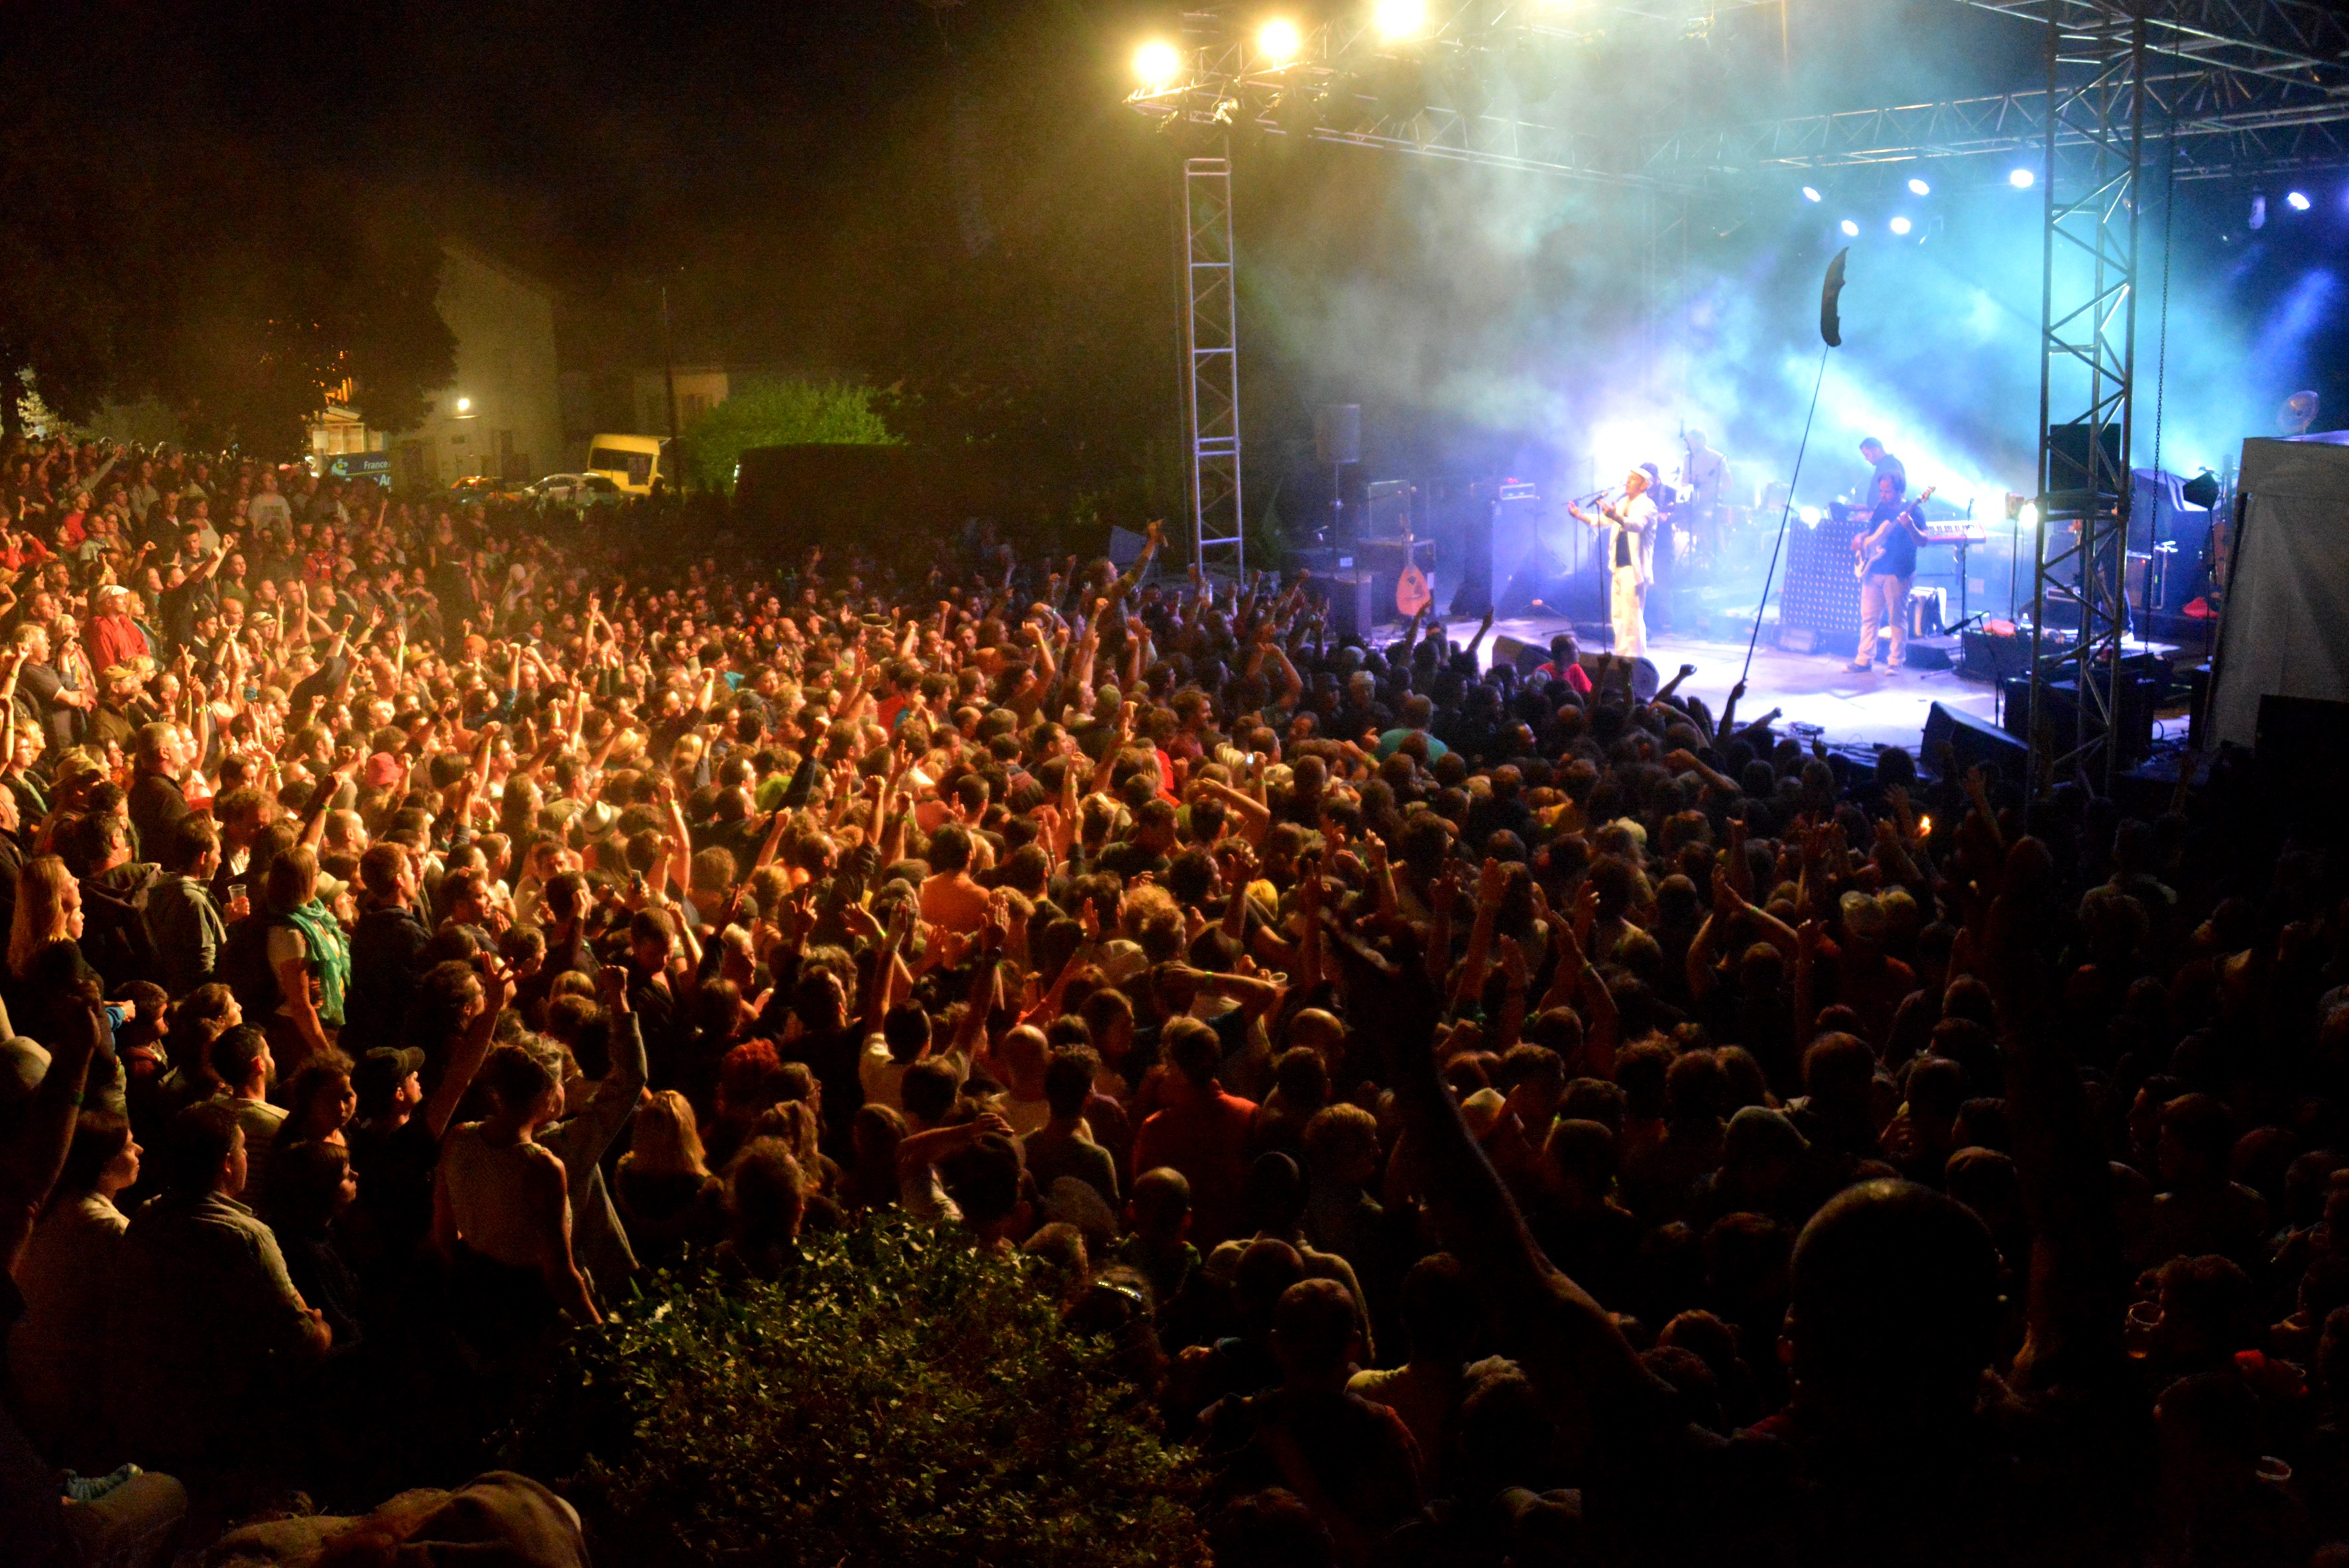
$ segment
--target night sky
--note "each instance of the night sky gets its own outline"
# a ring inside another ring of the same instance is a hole
[[[1122,106],[1134,44],[1174,21],[1172,8],[1088,0],[653,5],[617,0],[182,6],[69,0],[14,16],[16,70],[35,60],[56,92],[38,128],[145,177],[205,211],[233,211],[263,182],[349,191],[385,222],[462,234],[557,287],[566,367],[638,366],[657,354],[656,287],[671,285],[679,358],[864,377],[912,392],[902,418],[951,437],[984,434],[1035,445],[1081,486],[1154,501],[1170,483],[1176,409],[1173,141]],[[1585,332],[1611,311],[1614,276],[1588,260],[1624,246],[1623,212],[1601,192],[1357,151],[1249,145],[1239,149],[1249,420],[1257,449],[1274,467],[1293,459],[1317,399],[1359,400],[1414,460],[1467,433],[1504,448],[1510,434],[1423,390],[1473,377],[1491,351],[1478,327],[1514,309],[1571,309]],[[1707,43],[1661,47],[1622,33],[1557,85],[1559,111],[1662,127],[2029,87],[2041,67],[2033,30],[1944,0],[1789,0],[1724,15]],[[1376,283],[1375,315],[1412,346],[1405,375],[1376,342],[1331,340],[1344,316],[1331,291],[1359,276]],[[105,232],[134,231],[145,201],[138,187],[113,200]],[[1521,214],[1534,242],[1471,232],[1495,213]],[[1714,228],[1733,230],[1766,191],[1723,200]],[[1726,246],[1782,242],[1765,222]]]

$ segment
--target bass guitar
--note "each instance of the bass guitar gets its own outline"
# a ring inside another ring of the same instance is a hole
[[[1862,550],[1868,534],[1854,540],[1854,550],[1860,552],[1854,568],[1856,580],[1864,582],[1869,569],[1889,552],[1888,542],[1879,542],[1871,549]],[[1892,521],[1898,521],[1920,509],[1939,487],[1929,487],[1913,500],[1908,503]]]

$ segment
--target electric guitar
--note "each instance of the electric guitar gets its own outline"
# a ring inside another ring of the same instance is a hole
[[[1855,562],[1855,579],[1864,582],[1869,569],[1889,552],[1888,542],[1878,542],[1874,548],[1862,553]],[[1929,487],[1915,499],[1903,507],[1900,514],[1887,522],[1895,522],[1923,505],[1939,487]],[[1854,541],[1854,551],[1859,552],[1868,535],[1864,534]]]

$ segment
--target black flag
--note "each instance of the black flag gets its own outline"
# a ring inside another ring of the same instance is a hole
[[[1837,252],[1827,268],[1822,289],[1820,314],[1820,329],[1823,339],[1829,347],[1839,346],[1841,342],[1838,309],[1839,296],[1845,283],[1846,263],[1848,253],[1847,246]]]

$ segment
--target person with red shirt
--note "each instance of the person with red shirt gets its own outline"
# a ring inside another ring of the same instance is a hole
[[[1240,1233],[1240,1200],[1249,1164],[1247,1139],[1257,1103],[1226,1093],[1215,1075],[1223,1055],[1220,1037],[1207,1024],[1185,1016],[1168,1020],[1162,1034],[1162,1053],[1174,1069],[1172,1103],[1146,1119],[1135,1138],[1132,1164],[1133,1177],[1160,1167],[1172,1168],[1188,1180],[1193,1196],[1194,1238],[1206,1247]]]
[[[1594,689],[1589,676],[1579,663],[1578,645],[1571,632],[1563,632],[1552,638],[1550,645],[1551,660],[1537,667],[1534,673],[1537,678],[1560,680],[1579,695],[1588,696]]]
[[[108,584],[94,591],[92,611],[83,629],[83,641],[92,668],[99,671],[117,666],[130,666],[134,659],[153,657],[147,636],[129,614],[130,593],[127,587]]]

